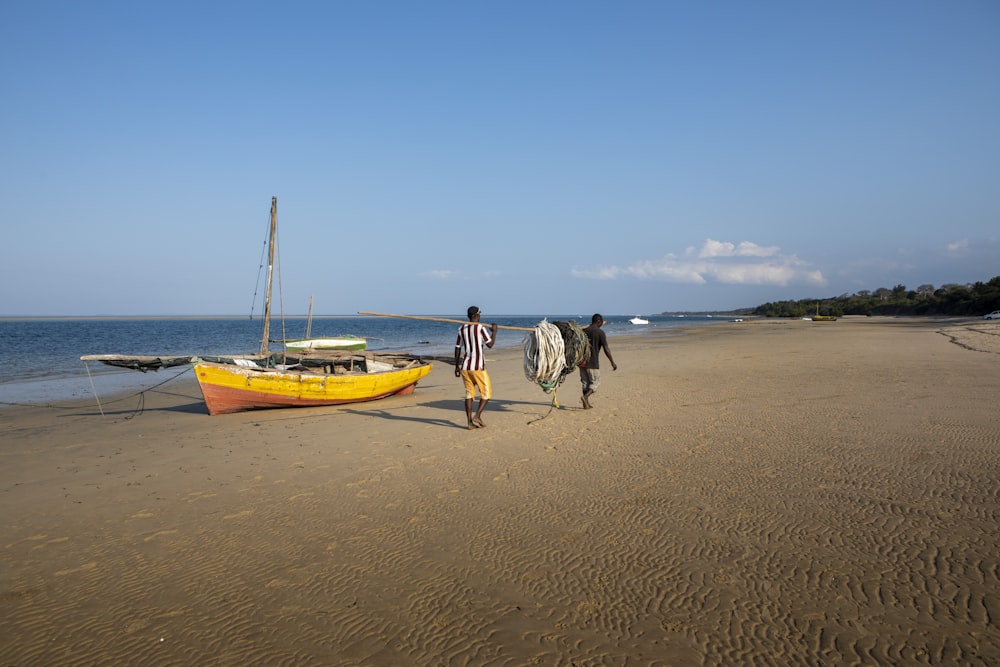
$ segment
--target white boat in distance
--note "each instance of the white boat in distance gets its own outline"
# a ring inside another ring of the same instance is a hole
[[[365,350],[367,345],[367,339],[350,335],[335,337],[309,338],[301,339],[285,340],[284,342],[286,349],[297,350],[309,349],[316,350]]]
[[[280,341],[285,345],[286,349],[295,350],[365,350],[367,346],[367,340],[353,335],[345,335],[333,337],[311,337],[311,331],[313,304],[313,296],[310,297],[305,337],[301,339],[291,339]]]
[[[646,319],[644,319],[637,315],[635,317],[629,320],[632,324],[637,325],[647,324],[650,322]]]

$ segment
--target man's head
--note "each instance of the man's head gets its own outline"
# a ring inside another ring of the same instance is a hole
[[[469,306],[467,310],[467,315],[469,320],[472,321],[478,320],[480,315],[480,308],[477,306]]]
[[[604,320],[601,314],[595,313],[592,317],[592,325],[599,326],[603,325]]]

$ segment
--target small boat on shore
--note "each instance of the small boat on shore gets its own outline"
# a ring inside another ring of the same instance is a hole
[[[432,367],[430,363],[414,356],[370,353],[360,354],[332,351],[304,355],[296,358],[283,358],[284,363],[261,365],[249,359],[196,360],[194,370],[210,415],[216,415],[258,409],[293,407],[310,407],[371,401],[394,395],[404,395],[412,393],[418,381],[429,374]]]
[[[283,340],[286,349],[293,350],[349,350],[354,351],[361,350],[365,350],[367,346],[367,339],[350,335],[345,335],[336,337],[319,337]]]
[[[833,315],[820,315],[819,310],[819,303],[817,303],[816,314],[808,318],[815,322],[832,322],[837,320],[837,317]]]
[[[261,346],[258,354],[240,354],[229,356],[163,356],[87,355],[80,358],[85,361],[94,360],[110,365],[146,371],[192,363],[209,415],[216,415],[255,409],[322,406],[378,400],[390,396],[412,393],[418,381],[430,374],[433,365],[423,358],[406,354],[393,354],[307,348],[295,352],[285,351],[272,353],[270,349],[271,300],[275,262],[277,211],[276,197],[272,197],[269,248]]]
[[[367,339],[351,335],[343,335],[332,337],[312,337],[311,333],[313,304],[313,296],[310,297],[305,336],[300,339],[286,339],[281,341],[286,349],[295,350],[363,350],[367,348]]]
[[[638,315],[628,321],[634,325],[642,325],[650,323],[647,319],[642,318]]]

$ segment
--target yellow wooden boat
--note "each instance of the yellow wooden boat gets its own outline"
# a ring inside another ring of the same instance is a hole
[[[426,361],[412,356],[369,353],[361,355],[333,354],[297,359],[294,365],[279,365],[270,369],[249,361],[226,363],[203,360],[196,361],[194,368],[209,414],[215,415],[257,409],[318,406],[363,402],[412,393],[418,381],[430,373],[432,365]]]
[[[95,360],[111,365],[145,371],[189,363],[193,365],[209,414],[215,415],[255,409],[322,406],[371,401],[391,396],[412,393],[418,381],[430,374],[433,365],[424,358],[400,353],[380,353],[314,349],[288,350],[274,354],[270,349],[271,298],[275,260],[277,209],[276,198],[272,198],[268,263],[261,347],[259,354],[227,357],[187,356],[163,357],[158,356],[88,355],[80,358],[86,361]]]
[[[375,400],[394,395],[411,393],[419,380],[433,369],[430,363],[413,356],[339,353],[334,351],[304,350],[297,356],[271,354],[269,348],[269,334],[277,219],[277,202],[272,197],[268,265],[264,312],[264,330],[260,353],[256,358],[200,359],[195,361],[195,373],[210,415],[215,415],[254,409],[335,405]]]
[[[816,314],[809,319],[815,322],[832,322],[837,320],[837,317],[833,315],[820,315],[819,310],[819,303],[817,302],[816,310]]]

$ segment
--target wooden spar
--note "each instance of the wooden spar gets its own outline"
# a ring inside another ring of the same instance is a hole
[[[358,315],[363,315],[419,320],[459,324],[468,324],[468,321],[427,316],[417,316],[397,314],[392,314],[358,311]],[[534,331],[534,328],[503,325],[497,325],[498,329],[525,331]]]
[[[266,284],[264,316],[264,325],[260,352],[261,356],[269,354],[269,333],[271,313],[272,282],[273,278],[276,237],[277,209],[276,197],[272,197],[271,216],[269,238],[269,251]]]

